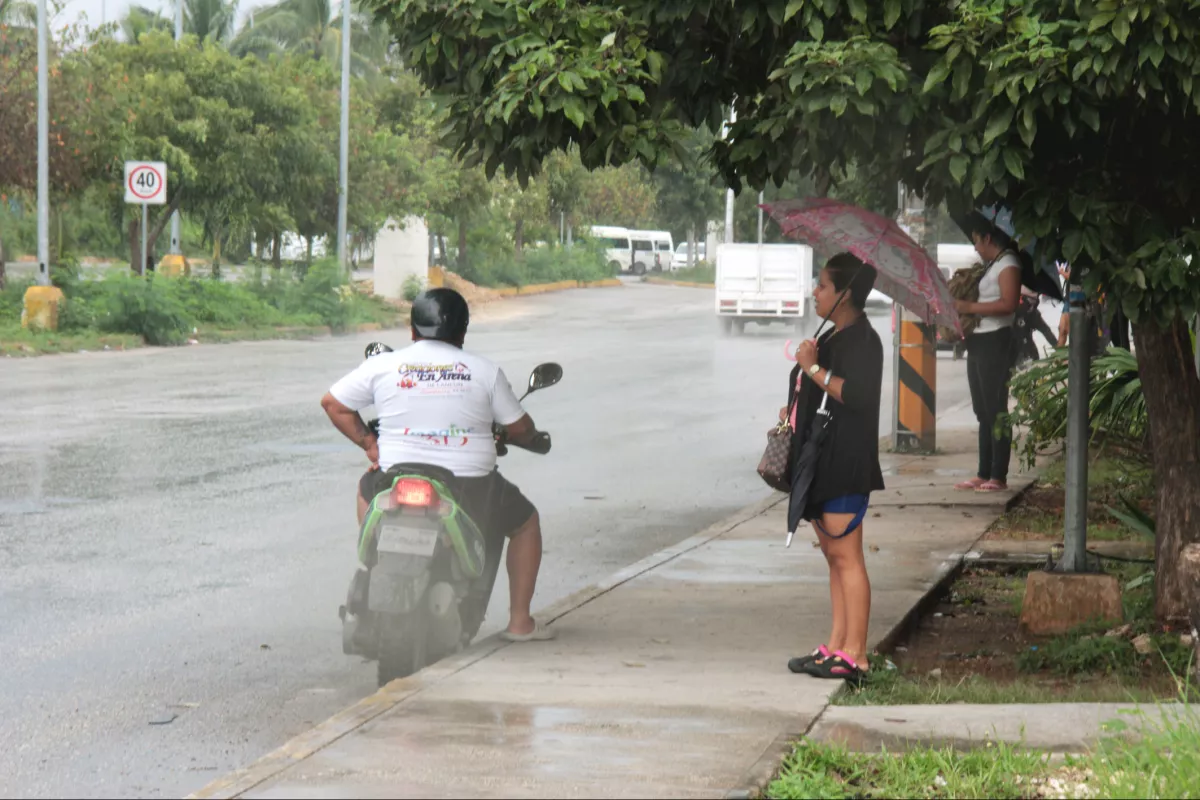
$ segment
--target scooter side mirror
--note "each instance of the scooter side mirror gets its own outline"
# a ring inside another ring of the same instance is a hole
[[[393,348],[381,342],[372,342],[366,346],[364,353],[364,358],[368,358],[382,353],[393,352]]]
[[[551,362],[542,364],[534,368],[529,378],[528,393],[530,393],[553,386],[562,380],[563,370],[559,364]]]

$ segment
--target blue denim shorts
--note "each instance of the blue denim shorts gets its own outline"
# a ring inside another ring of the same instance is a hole
[[[833,534],[826,530],[819,519],[814,520],[814,524],[821,533],[834,539],[841,538],[851,533],[861,525],[864,520],[869,507],[869,495],[846,495],[825,502],[822,507],[822,514],[854,514],[854,517],[843,532],[839,534]]]

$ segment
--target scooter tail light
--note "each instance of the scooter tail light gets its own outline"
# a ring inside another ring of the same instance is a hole
[[[392,490],[391,499],[395,507],[407,506],[411,507],[428,508],[440,502],[431,483],[424,480],[412,478],[404,478],[397,481]]]

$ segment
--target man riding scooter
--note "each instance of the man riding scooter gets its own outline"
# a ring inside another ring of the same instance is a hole
[[[489,360],[462,349],[470,318],[466,299],[450,288],[434,288],[424,292],[413,301],[411,323],[413,344],[401,350],[372,356],[333,386],[320,403],[337,429],[366,452],[372,467],[360,479],[357,500],[358,519],[361,526],[371,498],[388,489],[403,466],[416,463],[442,468],[452,476],[452,489],[468,515],[490,534],[508,536],[507,567],[510,591],[510,621],[502,637],[515,643],[553,639],[554,632],[535,621],[529,612],[542,556],[540,521],[534,505],[496,470],[496,445],[492,425],[503,428],[507,441],[520,445],[545,437],[520,405],[503,370]],[[380,422],[378,438],[367,428],[358,412],[373,404]]]

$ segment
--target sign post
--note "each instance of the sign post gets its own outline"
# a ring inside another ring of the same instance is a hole
[[[142,205],[141,237],[142,235],[141,261],[138,268],[138,274],[144,276],[147,261],[148,225],[148,205],[165,205],[167,193],[167,171],[165,162],[125,161],[125,199],[127,203]]]

